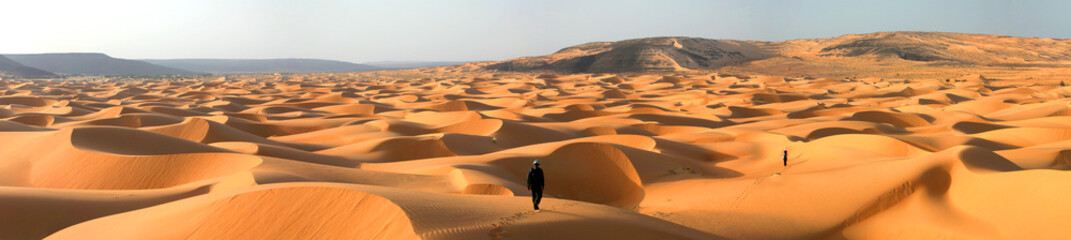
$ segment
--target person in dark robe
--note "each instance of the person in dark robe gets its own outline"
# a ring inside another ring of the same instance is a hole
[[[543,170],[540,166],[539,160],[538,159],[533,162],[533,167],[529,170],[527,178],[527,188],[532,192],[532,196],[533,206],[535,210],[539,210],[539,204],[541,200],[543,194],[544,182],[544,177]]]

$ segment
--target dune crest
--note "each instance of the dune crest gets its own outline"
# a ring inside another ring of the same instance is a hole
[[[1054,80],[1071,72],[1044,68],[948,72],[953,78],[915,73],[903,76],[815,77],[737,72],[683,71],[671,74],[536,74],[482,71],[472,64],[436,68],[364,73],[247,75],[182,79],[0,80],[0,199],[0,211],[13,217],[0,219],[0,239],[81,238],[133,239],[162,238],[242,239],[251,238],[425,239],[690,239],[927,238],[1006,239],[1059,238],[1065,236],[1062,219],[1071,218],[1066,204],[1071,165],[1071,89]],[[546,185],[540,211],[534,213],[525,177],[537,158],[546,172]],[[686,50],[704,42],[670,38],[633,43],[652,52]],[[651,69],[727,63],[722,58],[688,62],[667,54]],[[609,49],[590,68],[618,68],[630,53]],[[850,44],[825,51],[823,58],[844,60],[859,49]],[[605,47],[598,44],[561,53],[580,56]],[[713,45],[728,54],[745,46]],[[907,52],[944,57],[942,50]],[[908,60],[898,57],[880,60],[895,65]],[[843,39],[845,44],[873,36],[855,36]],[[768,66],[765,59],[752,61],[753,66]],[[879,42],[864,46],[882,48],[888,44]]]
[[[282,239],[317,238],[360,239],[421,239],[413,231],[412,224],[403,211],[389,200],[366,192],[341,188],[306,186],[275,188],[218,195],[147,209],[143,211],[102,219],[104,221],[118,221],[138,219],[139,231],[114,231],[91,224],[84,227],[78,226],[53,234],[47,239],[73,239],[89,235],[114,239],[168,238],[172,237],[192,239],[271,238]],[[177,217],[186,218],[181,225],[167,219]],[[266,224],[262,219],[274,219]],[[318,211],[304,211],[310,208]]]

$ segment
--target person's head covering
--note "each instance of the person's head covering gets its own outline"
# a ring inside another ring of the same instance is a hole
[[[534,159],[533,165],[540,165],[540,163],[538,159],[536,159],[535,161]]]

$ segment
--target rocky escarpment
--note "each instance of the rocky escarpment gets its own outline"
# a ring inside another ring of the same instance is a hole
[[[50,72],[26,66],[0,55],[0,76],[21,77],[55,77],[56,75]]]
[[[489,65],[485,69],[512,71],[525,71],[546,70],[560,72],[644,72],[673,71],[685,69],[714,68],[766,58],[776,55],[764,48],[764,43],[756,42],[676,37],[661,37],[629,40],[611,43],[604,42],[590,43],[566,48],[548,56],[520,58]]]
[[[991,66],[1071,67],[1071,40],[1057,39],[1012,37],[1002,35],[926,32],[879,32],[866,34],[854,34],[824,39],[806,39],[775,42],[721,40],[681,37],[661,37],[626,40],[617,42],[596,42],[566,48],[546,56],[526,57],[493,63],[483,67],[488,70],[511,71],[545,71],[571,73],[584,72],[657,72],[707,69],[717,69],[729,66],[738,66],[769,69],[788,68],[803,61],[813,68],[850,65],[855,66],[872,66],[939,65],[943,64]]]

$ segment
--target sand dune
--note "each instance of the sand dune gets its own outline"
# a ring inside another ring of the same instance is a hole
[[[642,184],[639,177],[627,156],[619,150],[610,145],[594,143],[573,143],[558,148],[549,155],[541,158],[541,162],[544,162],[547,180],[545,194],[557,197],[584,201],[626,208],[635,207],[643,197]],[[496,164],[513,173],[519,179],[523,179],[527,173],[527,166],[532,164],[524,158],[519,159],[513,158],[500,160]]]
[[[260,187],[242,191],[202,196],[119,215],[103,218],[73,227],[52,235],[47,239],[75,239],[87,236],[110,239],[175,238],[200,239],[269,238],[284,239],[312,238],[317,239],[419,239],[413,229],[413,223],[399,207],[388,199],[361,191],[342,188],[312,185],[314,186],[273,186],[267,189]],[[137,231],[126,231],[122,229],[131,227],[107,223],[135,221]],[[266,225],[261,219],[275,219]],[[176,225],[175,218],[185,219]],[[318,211],[306,211],[311,208]]]
[[[29,176],[24,184],[29,187],[83,189],[143,189],[164,188],[205,179],[230,175],[257,165],[261,160],[256,156],[228,153],[224,150],[159,134],[123,128],[77,128],[61,130],[41,138],[41,142],[30,143],[9,151],[10,156],[22,156],[8,160],[13,162],[22,160],[24,167],[8,169],[9,173]],[[38,151],[43,152],[28,155]]]
[[[46,81],[0,80],[0,194],[0,239],[124,239],[169,238],[228,239],[266,238],[391,239],[787,239],[815,238],[876,239],[900,238],[1005,239],[1063,239],[1069,213],[1067,205],[1071,163],[1071,89],[1049,81],[1030,81],[1019,75],[968,75],[957,78],[808,78],[705,72],[685,75],[543,74],[456,72],[457,66],[375,73],[235,76],[163,81],[145,80]],[[524,177],[535,158],[540,160],[548,178],[541,212],[533,212]],[[781,152],[788,149],[788,166],[782,166]]]

